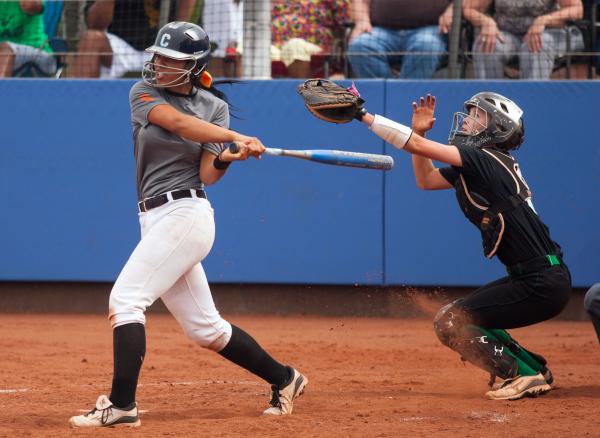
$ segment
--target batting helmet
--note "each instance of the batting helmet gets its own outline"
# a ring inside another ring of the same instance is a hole
[[[466,101],[464,105],[466,112],[473,108],[484,113],[486,122],[475,120],[471,115],[461,112],[455,113],[453,123],[448,140],[450,145],[468,145],[476,147],[495,145],[505,150],[516,149],[523,143],[524,135],[523,110],[511,100],[499,94],[491,92],[479,92]],[[462,129],[465,118],[470,118],[477,126],[470,132],[466,132]]]
[[[142,75],[144,81],[152,86],[165,88],[181,85],[189,81],[195,83],[208,64],[211,54],[209,37],[201,27],[195,24],[186,22],[171,22],[162,27],[157,35],[154,45],[146,49],[147,52],[177,60],[189,60],[184,69],[170,67],[165,69],[167,74],[174,76],[173,80],[164,84],[159,84],[156,79],[155,56],[149,61],[145,63]]]

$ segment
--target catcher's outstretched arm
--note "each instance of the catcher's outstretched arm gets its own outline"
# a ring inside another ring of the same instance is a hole
[[[373,132],[380,137],[397,148],[402,149],[412,154],[415,154],[446,163],[458,167],[462,167],[462,161],[458,149],[454,146],[445,145],[422,137],[414,132],[407,126],[401,124],[379,115],[373,115],[367,112],[362,118],[362,122],[368,125]]]

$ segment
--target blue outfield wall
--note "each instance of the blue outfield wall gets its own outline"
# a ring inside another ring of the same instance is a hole
[[[451,191],[423,192],[415,188],[409,155],[389,147],[358,123],[338,126],[324,123],[307,113],[295,91],[297,80],[249,82],[226,89],[240,118],[232,119],[232,128],[261,138],[267,146],[290,148],[330,148],[393,154],[397,166],[389,173],[321,165],[287,158],[270,157],[232,165],[226,177],[207,192],[216,212],[217,236],[213,250],[204,263],[210,281],[221,282],[398,285],[479,285],[503,274],[500,263],[483,259],[478,231],[463,219]],[[133,81],[33,80],[0,80],[2,134],[0,148],[0,197],[3,209],[0,218],[0,280],[113,281],[139,239],[128,93]],[[430,91],[438,97],[437,124],[429,137],[444,142],[454,113],[467,97],[485,88],[509,95],[525,109],[526,143],[517,155],[533,194],[536,208],[564,249],[576,286],[587,286],[600,279],[598,254],[600,246],[600,124],[599,120],[600,82],[520,82],[384,81],[357,81],[371,112],[384,114],[403,123],[410,123],[411,101]]]

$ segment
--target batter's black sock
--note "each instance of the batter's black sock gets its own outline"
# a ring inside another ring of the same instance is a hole
[[[286,383],[291,379],[291,369],[281,364],[275,360],[247,333],[236,326],[232,325],[232,333],[230,341],[218,354],[258,376],[273,385],[281,386]]]
[[[132,323],[116,327],[113,331],[114,365],[114,371],[111,394],[109,398],[115,407],[120,408],[125,408],[132,404],[135,400],[136,389],[140,371],[145,354],[146,345],[145,328],[143,324],[139,323]]]

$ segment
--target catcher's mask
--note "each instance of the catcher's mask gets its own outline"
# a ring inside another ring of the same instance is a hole
[[[154,87],[161,88],[175,87],[189,82],[195,84],[207,66],[211,54],[209,37],[201,27],[195,24],[186,22],[171,22],[162,27],[158,33],[154,44],[145,50],[153,54],[152,59],[144,64],[142,75],[144,82]],[[184,68],[178,68],[165,66],[156,63],[157,55],[176,60],[188,60]],[[169,77],[169,81],[158,81],[156,65],[160,65],[160,75]]]
[[[524,139],[524,126],[522,118],[523,112],[513,101],[499,94],[491,92],[480,92],[473,96],[464,103],[466,112],[455,112],[453,122],[448,141],[452,145],[463,145],[477,147],[483,147],[493,145],[505,150],[516,149],[521,145]]]

